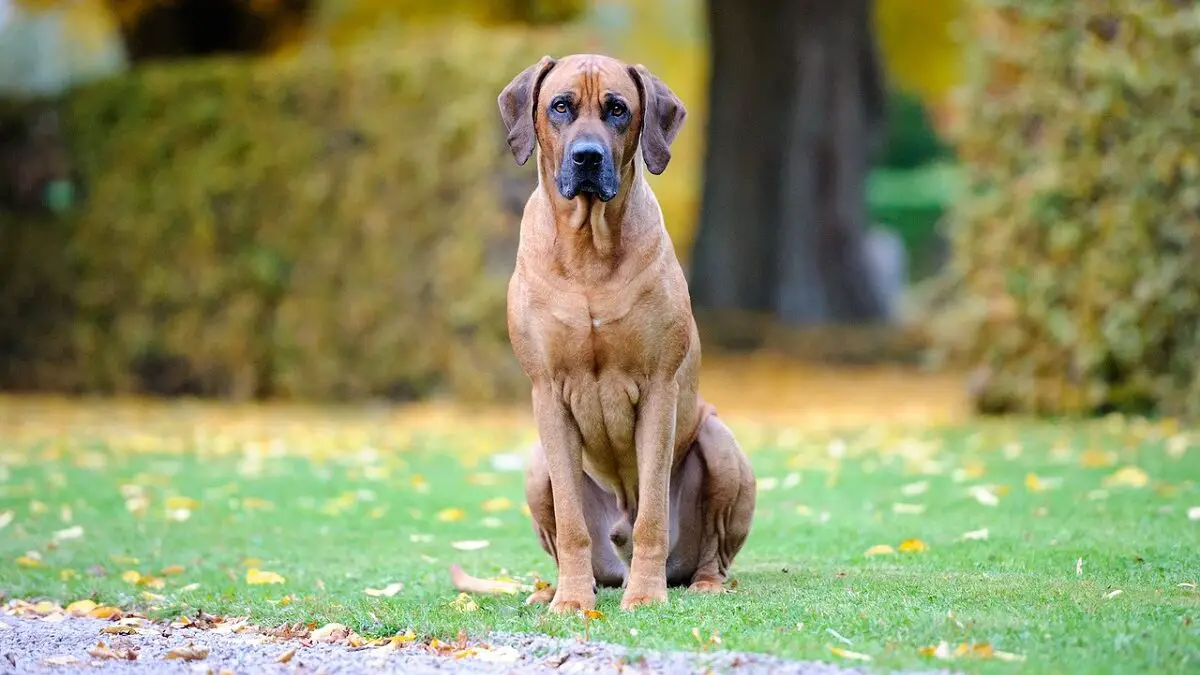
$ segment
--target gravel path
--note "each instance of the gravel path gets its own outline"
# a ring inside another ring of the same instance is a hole
[[[531,635],[490,635],[488,647],[462,658],[431,653],[426,646],[351,649],[343,645],[271,638],[258,634],[234,634],[190,628],[164,630],[164,626],[144,626],[138,634],[122,636],[100,633],[113,622],[87,618],[71,618],[50,622],[35,618],[6,616],[0,618],[0,673],[58,673],[81,670],[91,673],[165,673],[196,674],[304,673],[336,675],[345,673],[472,674],[478,673],[549,674],[585,673],[592,675],[623,673],[728,673],[763,675],[856,675],[865,671],[823,663],[786,661],[765,655],[718,651],[711,653],[654,653],[637,662],[620,646]],[[166,660],[169,651],[191,645],[208,654],[201,661]],[[137,649],[136,660],[115,660],[88,655],[100,640],[118,655]],[[284,664],[281,657],[294,650]]]

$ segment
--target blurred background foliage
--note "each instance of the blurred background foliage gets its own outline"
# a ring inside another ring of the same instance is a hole
[[[519,213],[535,177],[510,162],[500,135],[493,97],[512,75],[544,53],[602,51],[648,66],[684,98],[690,113],[668,172],[652,178],[680,258],[688,263],[701,209],[709,87],[709,4],[702,0],[0,0],[0,387],[99,392],[191,393],[242,398],[420,398],[441,395],[487,400],[519,398],[526,384],[511,359],[503,324],[503,297]],[[866,179],[869,224],[900,236],[912,289],[906,321],[928,327],[936,364],[976,370],[972,385],[981,409],[1086,412],[1131,408],[1200,413],[1196,207],[1196,103],[1187,73],[1195,73],[1197,3],[1178,0],[1020,3],[1006,0],[873,0],[870,17],[886,78],[887,114],[883,145]]]

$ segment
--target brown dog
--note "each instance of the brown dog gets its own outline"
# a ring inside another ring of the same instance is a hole
[[[755,503],[755,483],[749,464],[728,428],[698,396],[699,338],[686,283],[665,228],[660,207],[642,171],[661,174],[670,159],[670,146],[686,115],[684,106],[668,87],[644,68],[597,55],[574,55],[556,61],[547,56],[521,73],[499,94],[498,102],[513,155],[522,166],[537,149],[539,184],[525,205],[516,265],[508,290],[508,328],[514,351],[533,385],[533,407],[540,439],[526,477],[526,495],[539,539],[558,566],[557,586],[534,593],[529,602],[550,601],[551,610],[560,613],[595,607],[595,584],[625,587],[622,609],[667,600],[667,586],[689,584],[693,591],[721,592],[727,569],[747,537]]]

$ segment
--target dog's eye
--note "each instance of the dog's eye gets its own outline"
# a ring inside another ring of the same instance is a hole
[[[609,114],[614,117],[622,117],[626,112],[626,108],[620,103],[614,103],[610,105]]]
[[[564,114],[568,112],[568,104],[564,101],[557,101],[553,106],[553,110],[561,114]]]

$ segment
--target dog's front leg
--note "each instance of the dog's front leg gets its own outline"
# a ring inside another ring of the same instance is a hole
[[[582,437],[562,395],[561,387],[547,383],[536,388],[534,404],[539,434],[545,450],[545,457],[550,478],[556,531],[555,543],[558,578],[550,610],[560,615],[584,609],[593,609],[595,605],[595,582],[591,558],[591,541],[583,509]]]
[[[666,561],[669,553],[669,487],[673,456],[678,394],[678,385],[672,380],[651,381],[643,394],[635,425],[635,442],[638,470],[638,502],[633,531],[633,555],[630,572],[621,607],[626,610],[642,605],[667,601]]]

